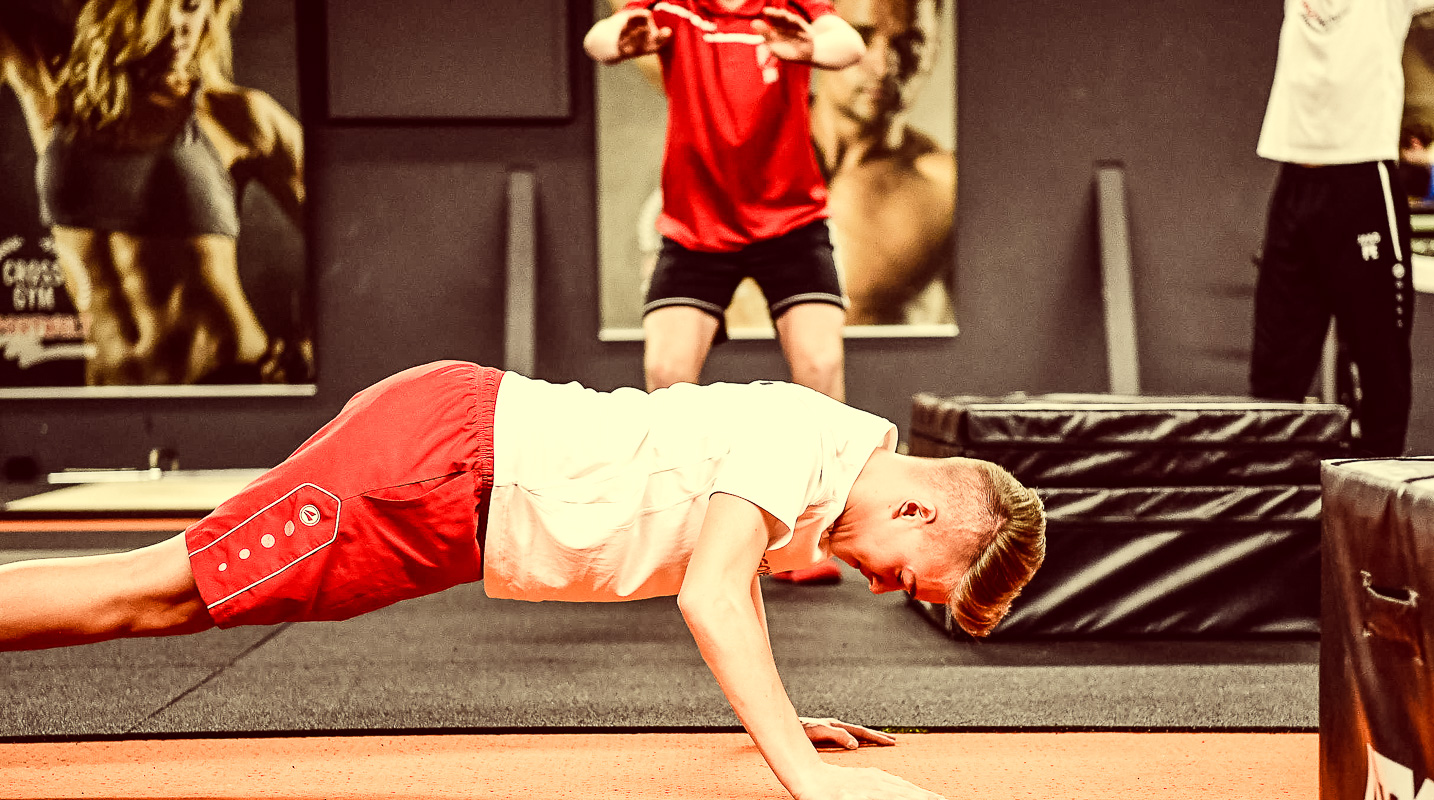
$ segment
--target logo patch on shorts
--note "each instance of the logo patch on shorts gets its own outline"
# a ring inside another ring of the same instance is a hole
[[[308,504],[301,508],[299,514],[299,519],[305,526],[312,527],[320,522],[321,518],[321,514],[318,508],[312,504]]]

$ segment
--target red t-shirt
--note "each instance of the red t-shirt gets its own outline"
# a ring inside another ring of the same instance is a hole
[[[631,0],[626,9],[650,8],[657,28],[671,27],[672,37],[659,53],[669,105],[666,144],[662,173],[663,210],[657,225],[659,232],[693,251],[735,251],[753,242],[774,238],[826,216],[827,192],[811,142],[808,100],[811,66],[776,59],[750,25],[766,6],[786,8],[810,21],[834,11],[828,0],[743,0],[735,10],[724,9],[718,0]]]

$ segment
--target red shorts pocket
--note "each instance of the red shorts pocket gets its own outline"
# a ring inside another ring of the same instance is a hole
[[[348,618],[409,598],[434,593],[458,584],[482,579],[482,558],[477,539],[477,477],[469,471],[416,483],[376,490],[344,501],[346,520],[340,536],[350,535],[359,546],[344,545],[330,562],[321,581],[325,618]]]

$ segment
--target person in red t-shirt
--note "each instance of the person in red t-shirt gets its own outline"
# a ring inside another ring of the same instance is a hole
[[[827,191],[811,141],[808,102],[811,66],[842,70],[865,54],[861,36],[835,13],[829,0],[632,0],[625,7],[590,28],[583,45],[590,56],[606,65],[653,53],[659,56],[669,109],[662,177],[663,210],[656,226],[664,239],[644,304],[645,376],[648,391],[697,380],[712,345],[726,339],[724,314],[739,283],[750,275],[763,291],[793,381],[844,401],[844,357],[842,336],[847,304],[827,228]],[[839,581],[840,569],[829,563],[779,577],[800,582]]]
[[[865,48],[858,33],[835,14],[828,0],[633,0],[623,9],[592,26],[583,46],[594,59],[607,64],[655,52],[660,57],[669,110],[662,179],[664,206],[657,227],[665,239],[644,307],[646,383],[649,390],[697,380],[711,346],[726,337],[722,316],[740,279],[751,274],[763,289],[794,381],[844,400],[842,338],[846,305],[826,229],[826,190],[809,134],[808,96],[811,66],[841,69],[859,60]]]

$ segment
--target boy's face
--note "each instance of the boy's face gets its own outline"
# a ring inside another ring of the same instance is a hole
[[[967,553],[964,544],[953,545],[935,534],[934,523],[923,522],[918,512],[906,515],[897,511],[890,520],[874,520],[870,523],[888,528],[883,535],[866,538],[860,545],[836,554],[844,561],[862,573],[869,583],[870,592],[878,594],[904,589],[919,600],[934,603],[945,603],[962,572],[957,565],[970,563],[975,552]]]

